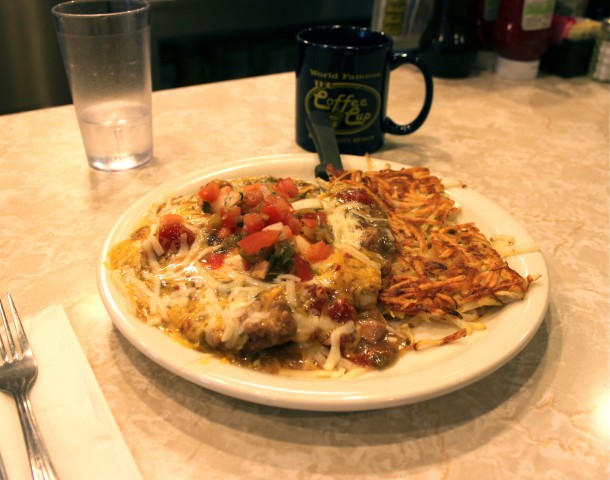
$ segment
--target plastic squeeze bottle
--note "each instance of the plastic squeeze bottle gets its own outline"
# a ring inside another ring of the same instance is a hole
[[[551,40],[551,26],[556,0],[501,0],[498,13],[498,17],[494,25],[493,36],[493,42],[498,55],[496,66],[496,73],[502,77],[521,80],[526,80],[536,78],[538,71],[540,59],[550,46]]]

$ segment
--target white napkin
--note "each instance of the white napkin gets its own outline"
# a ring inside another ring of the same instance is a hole
[[[142,479],[141,475],[130,453],[65,313],[60,305],[52,305],[35,315],[22,320],[32,348],[39,365],[39,375],[30,395],[30,401],[55,467],[61,480],[103,479],[124,480]],[[0,390],[0,450],[10,479],[30,479],[29,464],[15,404],[12,398]]]

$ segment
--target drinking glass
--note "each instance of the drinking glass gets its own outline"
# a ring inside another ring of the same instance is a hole
[[[92,168],[105,171],[122,171],[143,165],[151,160],[153,152],[151,104],[150,30],[149,4],[146,0],[76,0],[57,5],[51,9],[84,146],[89,164]]]

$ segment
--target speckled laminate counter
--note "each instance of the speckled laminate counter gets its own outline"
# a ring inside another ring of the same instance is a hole
[[[283,74],[154,93],[155,159],[145,168],[115,175],[91,171],[87,166],[72,106],[68,106],[0,117],[0,144],[2,251],[0,288],[15,293],[23,316],[37,312],[50,303],[62,303],[137,464],[146,479],[227,479],[236,478],[321,479],[608,478],[610,428],[609,327],[609,87],[581,78],[566,80],[551,76],[516,84],[486,73],[463,81],[436,80],[433,110],[423,129],[408,137],[386,137],[386,146],[374,156],[410,165],[428,166],[435,174],[457,178],[502,206],[524,225],[539,244],[550,272],[551,300],[544,322],[532,341],[511,362],[477,383],[451,394],[413,405],[362,413],[312,413],[263,407],[215,394],[172,375],[142,355],[114,329],[97,292],[95,268],[103,240],[123,209],[153,187],[198,168],[243,158],[303,151],[294,142],[294,74]],[[421,86],[417,75],[405,67],[392,74],[390,114],[397,120],[409,120],[419,105]]]

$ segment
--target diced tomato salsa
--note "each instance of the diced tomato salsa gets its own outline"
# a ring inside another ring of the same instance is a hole
[[[222,266],[227,255],[222,253],[213,252],[204,257],[203,261],[210,269],[215,270]]]
[[[185,224],[184,218],[180,215],[174,214],[169,214],[164,216],[160,219],[158,233],[158,240],[160,244],[166,252],[176,250],[180,247],[183,237],[189,246],[192,244],[195,238],[194,234]]]
[[[329,245],[321,241],[320,241],[310,246],[305,252],[304,255],[307,260],[312,263],[318,262],[324,260],[329,257],[332,252],[332,246]]]
[[[291,178],[286,178],[282,179],[279,179],[275,185],[274,190],[279,193],[283,196],[289,199],[297,197],[299,194],[298,189],[294,182]]]
[[[237,206],[226,208],[221,208],[221,220],[222,226],[229,229],[233,229],[237,227],[239,223],[241,215],[241,207]]]
[[[308,281],[312,279],[313,275],[310,264],[298,253],[293,256],[293,262],[295,271],[295,275],[299,277],[303,281]]]
[[[262,230],[266,225],[265,217],[259,213],[246,213],[243,217],[243,228],[245,232],[250,233],[254,233]]]
[[[291,273],[306,281],[313,279],[311,264],[324,260],[330,256],[333,250],[327,236],[319,235],[324,227],[328,231],[328,220],[323,210],[295,212],[291,202],[300,198],[299,187],[291,177],[270,181],[265,181],[234,187],[227,182],[214,180],[201,187],[198,193],[203,213],[210,214],[208,225],[210,234],[209,245],[220,245],[220,250],[208,255],[202,260],[208,269],[221,268],[229,251],[236,248],[248,266],[254,269],[263,261],[268,262],[273,273]],[[179,248],[181,235],[186,235],[189,242],[195,240],[185,233],[184,219],[166,219],[167,226],[162,228],[163,243],[174,248]]]
[[[217,181],[213,181],[202,187],[201,187],[198,195],[205,201],[210,202],[214,202],[218,198],[220,191],[220,187]]]
[[[255,188],[245,189],[243,196],[243,203],[247,209],[251,209],[257,207],[264,199],[264,194],[262,190],[258,184]]]
[[[268,216],[270,224],[281,222],[283,222],[286,218],[293,210],[292,206],[289,201],[282,197],[277,195],[270,195],[263,200],[261,211]]]
[[[261,251],[259,250],[273,246],[277,240],[281,232],[277,230],[268,230],[266,231],[261,231],[250,234],[238,242],[238,246],[248,255],[255,255]]]

